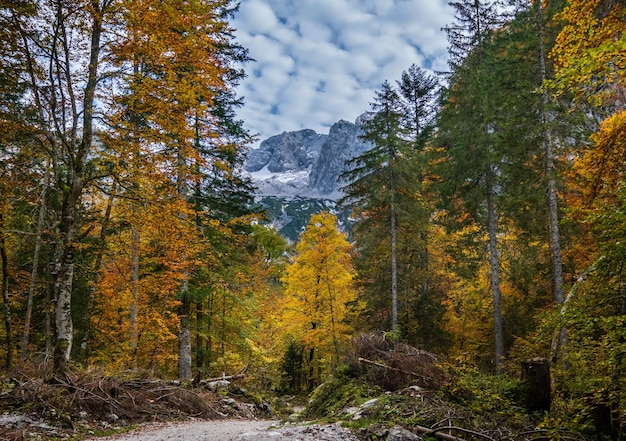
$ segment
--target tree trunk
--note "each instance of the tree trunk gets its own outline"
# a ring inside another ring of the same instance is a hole
[[[529,412],[549,412],[551,404],[551,387],[550,368],[549,361],[544,358],[538,358],[529,360],[522,361],[522,372],[521,377],[526,409]]]
[[[205,340],[202,329],[204,322],[204,306],[202,300],[195,301],[196,311],[196,348],[195,346],[196,354],[196,362],[195,364],[197,369],[202,371],[205,366]]]
[[[391,329],[393,333],[396,333],[398,329],[398,309],[397,276],[397,229],[396,220],[395,203],[394,190],[395,192],[393,174],[390,177],[390,210],[391,256],[391,273],[392,315],[392,324]]]
[[[548,213],[550,243],[553,278],[554,300],[557,305],[563,305],[565,299],[563,281],[563,267],[560,237],[559,214],[554,151],[552,131],[549,126],[549,116],[548,111],[549,99],[548,92],[544,90],[542,96],[542,109],[540,117],[540,122],[543,129],[543,144],[546,162]],[[540,82],[543,84],[547,79],[546,58],[542,13],[542,2],[535,1],[534,6],[539,45]],[[558,345],[561,351],[564,369],[567,365],[565,361],[565,350],[567,343],[567,331],[564,326],[559,333]]]
[[[60,245],[62,252],[60,257],[55,264],[57,276],[55,287],[55,316],[56,342],[54,350],[54,368],[56,372],[64,372],[68,370],[73,341],[72,300],[72,290],[75,265],[74,257],[74,234],[76,210],[82,190],[81,179],[75,178],[63,208],[63,217],[60,227]]]
[[[36,287],[43,228],[44,228],[46,205],[46,195],[49,178],[45,177],[40,197],[39,216],[38,215],[37,229],[33,254],[33,260],[26,308],[24,326],[21,345],[20,359],[23,363],[28,355],[28,349],[34,296]]]
[[[73,220],[67,228],[69,231],[64,236],[64,251],[61,258],[56,265],[58,269],[57,281],[55,285],[56,299],[55,307],[56,343],[54,350],[54,368],[56,372],[66,372],[68,369],[73,340],[73,328],[71,300],[74,271],[74,254],[71,231],[74,226]]]
[[[423,280],[422,281],[422,294],[425,299],[428,295],[429,283],[429,259],[430,259],[428,247],[428,232],[425,230],[420,232],[420,237],[422,244],[422,249],[420,253],[420,269],[422,273]],[[427,228],[427,224],[426,226],[423,228]]]
[[[49,276],[49,280],[46,286],[45,311],[44,328],[45,326],[45,350],[46,360],[53,356],[54,347],[53,338],[54,340],[53,329],[53,314],[56,302],[54,295],[54,285],[55,287],[54,279],[56,276],[52,274],[55,270],[54,262],[50,262],[49,265],[51,269]]]
[[[192,377],[191,337],[191,326],[190,321],[191,305],[191,301],[186,292],[186,285],[181,298],[181,303],[179,308],[180,328],[180,332],[178,336],[178,349],[179,347],[178,362],[179,378],[184,379],[188,379]]]
[[[188,272],[184,274],[184,280],[180,289],[179,293],[181,304],[179,308],[179,315],[180,331],[178,337],[178,370],[179,378],[184,379],[192,378],[192,357],[191,334],[191,322],[190,318],[191,308],[191,301],[188,294],[189,287],[188,276]],[[189,190],[187,181],[186,161],[187,159],[184,145],[179,145],[177,152],[177,191],[180,198],[186,202],[189,200]],[[196,143],[199,141],[196,134]],[[182,212],[180,216],[185,217]]]
[[[0,253],[2,277],[2,293],[4,309],[4,316],[6,339],[6,350],[5,367],[8,371],[12,364],[12,356],[13,346],[12,342],[11,319],[9,299],[9,282],[8,259],[6,248],[6,243],[3,230],[5,230],[3,213],[0,213]]]
[[[104,216],[98,241],[98,247],[94,264],[92,271],[92,278],[90,292],[87,307],[87,313],[90,318],[92,314],[94,305],[94,293],[98,286],[100,279],[100,271],[106,243],[106,235],[113,205],[113,202],[115,198],[116,186],[115,182],[114,182],[111,189],[111,193],[108,200]],[[82,357],[85,361],[89,356],[89,345],[93,335],[93,327],[90,322],[84,336],[81,346]]]
[[[131,303],[129,307],[129,321],[130,328],[129,337],[133,363],[135,366],[137,361],[136,357],[139,341],[138,313],[139,295],[139,265],[140,243],[140,234],[137,228],[133,226],[131,229],[131,252],[130,273],[131,295]]]
[[[499,260],[497,244],[497,216],[494,199],[494,191],[492,182],[487,182],[487,189],[488,230],[489,244],[491,284],[493,297],[494,319],[495,351],[495,362],[496,374],[500,376],[503,372],[504,352],[504,339],[502,315],[501,297],[499,267]]]
[[[327,282],[327,287],[329,299],[329,305],[331,320],[331,330],[334,350],[333,363],[333,368],[338,364],[339,360],[339,347],[338,338],[336,330],[335,319],[335,300],[330,286]]]
[[[82,118],[82,139],[78,145],[74,139],[65,140],[65,145],[69,146],[70,166],[65,179],[60,180],[57,173],[57,182],[61,183],[60,187],[65,189],[61,213],[60,232],[61,258],[57,261],[58,271],[57,280],[55,284],[56,294],[55,318],[56,322],[56,344],[54,352],[54,369],[58,372],[65,372],[68,368],[73,340],[72,305],[72,293],[75,264],[74,247],[74,238],[78,209],[80,205],[84,186],[84,167],[91,151],[93,140],[93,112],[99,64],[100,43],[105,5],[104,1],[99,11],[96,7],[91,11],[90,48],[90,56],[83,98]],[[65,68],[60,59],[54,59],[58,64],[59,74],[68,76],[67,81],[68,89],[71,93],[70,101],[72,105],[72,134],[78,130],[78,119],[81,114],[75,105],[75,97],[71,88],[73,83],[70,77],[69,55],[70,49],[66,40],[60,40],[65,53]],[[64,18],[59,7],[58,26],[65,32]]]

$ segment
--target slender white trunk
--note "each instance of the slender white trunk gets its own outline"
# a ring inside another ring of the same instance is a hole
[[[71,107],[71,137],[65,141],[70,156],[71,164],[65,179],[60,180],[66,188],[61,213],[60,228],[61,258],[57,261],[58,271],[56,282],[56,306],[55,310],[56,328],[56,343],[54,355],[54,367],[56,372],[64,372],[68,370],[73,340],[72,305],[72,291],[75,266],[75,251],[74,236],[79,208],[85,183],[85,165],[89,158],[93,141],[93,115],[99,65],[100,46],[104,11],[109,3],[104,1],[100,6],[101,10],[95,9],[91,11],[91,26],[89,30],[90,44],[90,58],[83,93],[81,112],[77,103],[79,95],[74,93],[75,83],[70,74],[71,57],[70,53],[72,49],[66,39],[61,38],[65,33],[67,24],[59,6],[58,25],[62,32],[58,42],[64,51],[61,58],[55,51],[53,55],[58,75],[65,76]],[[78,143],[79,126],[78,121],[82,115],[82,135]],[[65,126],[65,120],[61,126]]]
[[[2,294],[4,310],[4,315],[6,351],[5,368],[10,369],[12,362],[12,349],[11,314],[9,300],[9,287],[8,260],[5,237],[3,231],[5,226],[4,221],[3,214],[0,212],[0,252],[2,284]]]
[[[188,294],[189,286],[187,272],[179,291],[181,304],[179,307],[179,317],[180,331],[178,335],[178,376],[182,379],[188,379],[192,377],[192,356],[191,333],[191,322],[190,318],[191,310],[191,300]],[[184,146],[180,146],[178,150],[177,190],[180,197],[186,201],[188,200],[188,191],[186,167],[186,156],[184,150]]]
[[[495,348],[495,366],[497,375],[501,375],[504,371],[503,367],[504,359],[504,339],[502,313],[502,306],[500,285],[499,264],[499,259],[497,243],[497,215],[495,205],[493,184],[488,181],[487,186],[488,234],[489,242],[491,285],[493,297]]]
[[[132,227],[131,234],[131,262],[130,273],[131,295],[131,302],[129,308],[129,314],[130,330],[129,334],[133,363],[136,364],[136,356],[138,345],[139,336],[138,317],[139,289],[139,265],[140,243],[140,233],[136,227]]]
[[[550,242],[552,257],[554,292],[554,297],[555,301],[558,305],[562,305],[564,301],[563,272],[562,256],[561,251],[559,218],[558,213],[558,197],[556,177],[555,158],[553,146],[554,145],[552,132],[549,126],[549,120],[548,107],[550,99],[546,90],[543,91],[542,98],[541,122],[543,129],[543,143],[546,159],[547,191],[549,214],[550,236]],[[537,27],[539,39],[539,50],[540,78],[541,84],[547,80],[546,59],[546,52],[543,40],[544,36],[541,9],[541,2],[537,1],[535,6]]]
[[[56,300],[55,307],[56,343],[54,354],[54,367],[57,372],[63,372],[67,371],[73,342],[73,323],[71,313],[72,309],[71,305],[73,280],[75,267],[74,260],[73,240],[71,232],[75,226],[72,221],[68,228],[68,234],[62,235],[63,247],[63,252],[59,261],[56,265],[58,269],[57,279],[55,287]]]
[[[40,197],[39,213],[37,225],[37,229],[33,254],[33,261],[27,301],[24,326],[21,345],[20,360],[24,362],[28,354],[28,350],[32,312],[33,307],[35,290],[37,281],[39,261],[42,238],[42,234],[45,220],[46,202],[46,195],[48,184],[48,176],[44,180],[43,186]]]

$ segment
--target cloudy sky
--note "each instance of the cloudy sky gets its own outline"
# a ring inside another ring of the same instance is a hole
[[[412,63],[429,70],[445,70],[447,41],[441,28],[453,21],[453,12],[445,0],[242,0],[240,10],[232,24],[236,29],[237,42],[250,50],[250,56],[256,60],[245,67],[248,77],[237,90],[247,101],[238,114],[252,133],[259,133],[261,140],[282,132],[310,128],[320,133],[327,133],[331,124],[341,119],[352,121],[367,109],[384,80],[395,82]]]

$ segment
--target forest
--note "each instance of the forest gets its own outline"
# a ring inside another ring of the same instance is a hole
[[[626,187],[623,180],[626,160],[626,2],[615,0],[452,1],[456,20],[444,28],[449,42],[449,71],[432,75],[410,62],[401,78],[385,80],[373,100],[362,134],[374,147],[352,161],[342,178],[343,206],[352,210],[351,224],[340,226],[331,212],[314,215],[297,243],[288,243],[268,222],[241,167],[255,139],[236,114],[245,103],[235,91],[252,61],[230,23],[238,7],[232,0],[0,0],[0,221],[1,301],[0,356],[3,371],[64,372],[96,369],[109,376],[131,372],[138,377],[191,379],[198,371],[207,377],[244,373],[257,390],[306,394],[324,382],[342,365],[354,339],[364,332],[383,332],[389,339],[436,354],[461,370],[493,378],[516,378],[524,360],[547,359],[551,370],[553,403],[545,423],[580,430],[590,427],[593,413],[604,408],[614,440],[624,435],[626,383],[623,372],[626,352]]]

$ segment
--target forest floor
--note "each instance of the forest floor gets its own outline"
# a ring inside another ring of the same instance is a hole
[[[44,379],[31,378],[19,373],[9,376],[0,376],[0,440],[15,441],[30,440],[81,439],[99,437],[138,429],[151,431],[155,428],[176,432],[177,423],[189,423],[190,430],[199,425],[210,427],[230,433],[269,426],[276,416],[268,402],[227,381],[206,381],[196,384],[147,379],[126,379],[114,378],[94,373],[76,375],[54,376]],[[184,441],[220,439],[229,438],[191,438],[185,435]],[[183,439],[175,435],[154,439]],[[148,439],[143,436],[129,439]]]
[[[197,384],[141,379],[124,380],[91,374],[35,379],[16,374],[10,377],[0,377],[0,440],[14,441],[31,440],[58,440],[62,439],[100,441],[274,441],[278,439],[286,441],[359,441],[350,431],[335,424],[281,423],[268,402],[227,381],[220,380],[204,381]],[[300,407],[287,405],[288,411],[299,411]]]
[[[581,434],[569,432],[560,423],[554,428],[545,425],[547,412],[528,412],[524,409],[525,391],[517,378],[485,375],[470,367],[452,368],[435,355],[389,339],[380,334],[364,334],[355,340],[355,351],[339,368],[307,397],[262,397],[245,389],[246,381],[243,375],[235,375],[228,382],[225,378],[181,382],[141,378],[109,377],[100,372],[84,372],[62,376],[20,373],[0,374],[0,441],[38,440],[176,441],[342,441],[402,439],[415,439],[416,435],[446,439],[470,439],[527,441],[554,438],[582,441],[591,439]]]

